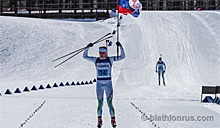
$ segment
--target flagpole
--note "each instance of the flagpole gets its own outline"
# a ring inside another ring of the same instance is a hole
[[[119,0],[118,0],[117,5],[118,14],[117,15],[117,42],[119,42]],[[119,58],[119,46],[117,46],[117,61]]]

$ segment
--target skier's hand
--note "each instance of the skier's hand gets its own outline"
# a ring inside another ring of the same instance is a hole
[[[116,45],[122,47],[122,46],[120,42],[116,42]]]
[[[92,47],[93,47],[93,43],[89,43],[87,46],[87,48]]]
[[[162,72],[165,73],[165,71]]]
[[[158,72],[157,70],[156,73]]]

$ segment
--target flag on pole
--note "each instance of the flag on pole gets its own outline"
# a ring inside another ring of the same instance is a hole
[[[118,5],[118,9],[120,14],[121,13],[125,15],[130,14],[135,17],[138,17],[142,9],[142,4],[138,1],[140,0],[119,0]]]

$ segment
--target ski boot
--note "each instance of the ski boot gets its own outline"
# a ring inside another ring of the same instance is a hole
[[[102,118],[100,117],[98,117],[98,122],[97,127],[100,128],[102,127]]]
[[[116,128],[117,125],[116,124],[115,117],[112,117],[111,120],[111,124],[113,128]]]
[[[159,80],[159,84],[160,86],[160,82]]]
[[[164,86],[166,86],[165,81],[163,81]]]

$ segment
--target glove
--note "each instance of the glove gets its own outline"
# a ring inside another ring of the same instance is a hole
[[[112,35],[116,34],[116,30],[115,29],[112,33]]]
[[[157,70],[156,73],[158,72]]]
[[[165,73],[165,71],[162,72]]]
[[[89,43],[87,46],[87,48],[92,47],[93,47],[93,43]]]
[[[116,42],[116,45],[122,47],[122,46],[120,42]]]

